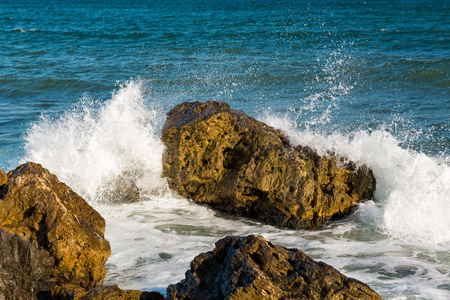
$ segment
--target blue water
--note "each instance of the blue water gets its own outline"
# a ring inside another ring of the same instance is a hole
[[[284,245],[310,249],[309,254],[326,261],[352,276],[366,281],[386,299],[448,299],[450,295],[450,179],[450,7],[449,1],[197,1],[132,1],[10,1],[0,0],[0,168],[11,170],[26,159],[40,162],[87,199],[105,215],[113,251],[108,268],[107,282],[140,289],[162,288],[181,279],[194,255],[211,249],[212,242],[226,234],[259,233]],[[331,148],[373,168],[378,184],[375,200],[366,202],[349,218],[333,227],[314,233],[285,231],[239,220],[231,221],[210,211],[195,208],[166,189],[164,182],[159,176],[162,147],[159,137],[166,113],[179,102],[198,100],[227,101],[232,106],[285,131],[294,143],[308,144],[321,151]],[[149,199],[136,206],[111,207],[97,204],[107,182],[122,172],[140,169],[139,183]],[[127,231],[131,242],[138,243],[140,260],[128,262],[120,230],[134,223],[147,224],[146,234]],[[178,243],[166,246],[169,256],[159,254],[157,246],[144,243],[150,236],[164,244],[169,236]],[[181,251],[179,243],[188,245]],[[191,214],[199,215],[189,222]],[[157,257],[173,257],[166,261]]]

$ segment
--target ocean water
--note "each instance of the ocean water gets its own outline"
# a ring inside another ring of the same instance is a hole
[[[112,253],[107,264],[106,284],[117,284],[122,288],[165,291],[166,286],[183,279],[190,262],[199,253],[212,250],[216,241],[227,235],[259,234],[282,246],[302,249],[313,258],[330,264],[346,275],[367,283],[385,299],[450,299],[450,4],[446,1],[276,1],[272,0],[188,1],[72,1],[0,0],[0,167],[8,171],[27,161],[39,162],[79,193],[106,218],[106,237],[111,241]],[[169,190],[161,173],[161,158],[164,148],[159,137],[166,113],[178,103],[199,100],[227,101],[231,106],[286,132],[294,144],[309,145],[320,152],[332,149],[357,163],[371,166],[377,180],[376,197],[360,204],[351,215],[318,231],[291,230],[269,226],[253,220],[228,216],[192,202]],[[112,180],[124,174],[133,178],[141,190],[142,200],[131,204],[114,204],[106,196]]]

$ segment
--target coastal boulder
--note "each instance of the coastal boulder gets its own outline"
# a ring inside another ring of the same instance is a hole
[[[317,228],[334,219],[347,215],[359,201],[373,198],[376,182],[372,171],[365,166],[358,166],[345,158],[332,153],[322,156],[307,146],[292,146],[286,134],[248,116],[244,112],[232,110],[227,103],[210,101],[205,103],[197,102],[179,104],[167,114],[166,122],[162,132],[162,140],[166,147],[163,157],[163,174],[167,179],[170,187],[183,196],[191,198],[196,202],[207,204],[217,209],[237,215],[255,218],[274,225],[296,228]]]
[[[168,286],[166,299],[383,299],[366,284],[357,280],[346,277],[331,266],[321,262],[316,262],[300,250],[283,248],[272,243],[259,236],[235,237],[229,236],[217,242],[213,251],[200,254],[192,261],[190,270],[186,271],[186,278],[177,284]]]
[[[100,214],[96,211],[77,194],[41,165],[29,162],[20,166],[7,174],[7,182],[0,187],[0,227],[23,238],[50,255],[54,260],[51,277],[52,281],[58,285],[69,283],[81,286],[85,288],[91,288],[101,284],[105,276],[105,264],[111,252],[109,242],[104,238],[105,221]]]
[[[17,234],[13,234],[0,228],[0,299],[30,300],[37,299],[38,294],[50,291],[52,284],[51,275],[53,270],[54,260],[46,251],[40,249],[31,243],[25,240]]]

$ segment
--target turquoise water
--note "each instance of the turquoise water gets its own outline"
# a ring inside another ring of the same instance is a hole
[[[181,279],[194,255],[211,249],[214,241],[227,234],[261,234],[285,246],[301,248],[313,257],[329,263],[348,275],[366,281],[386,299],[445,299],[450,298],[450,176],[450,4],[445,1],[196,1],[46,1],[4,1],[0,2],[0,167],[9,171],[25,160],[39,161],[94,205],[107,219],[107,233],[114,249],[108,267],[107,282],[140,289],[160,289]],[[367,201],[345,220],[319,232],[281,230],[247,220],[231,219],[173,195],[160,177],[162,146],[159,139],[166,113],[179,102],[213,100],[229,102],[231,106],[285,131],[294,143],[311,145],[320,152],[331,148],[373,168],[378,184],[374,201]],[[117,206],[99,204],[108,182],[126,170],[134,172],[146,200],[138,204]]]

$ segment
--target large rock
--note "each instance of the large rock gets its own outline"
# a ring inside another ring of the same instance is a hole
[[[186,278],[175,285],[170,285],[167,290],[166,299],[383,299],[366,284],[357,280],[346,277],[331,266],[324,263],[314,261],[303,252],[297,249],[286,249],[267,241],[263,237],[253,236],[246,237],[227,237],[217,242],[214,251],[200,254],[192,261],[190,270],[186,272]]]
[[[51,275],[53,270],[54,260],[46,251],[38,249],[39,248],[27,241],[18,235],[9,232],[0,228],[0,299],[30,300],[37,299],[37,295],[50,291],[52,286]]]
[[[231,110],[227,103],[209,101],[205,103],[182,103],[168,113],[166,123],[162,131],[162,140],[166,146],[163,158],[163,174],[168,180],[169,185],[181,195],[192,198],[195,202],[208,204],[218,209],[235,214],[256,218],[275,225],[297,228],[315,228],[327,223],[332,219],[346,215],[360,200],[372,198],[376,182],[371,170],[364,166],[358,166],[342,157],[332,154],[321,156],[311,149],[305,146],[292,147],[289,140],[282,132],[252,118],[247,116],[244,112]]]
[[[105,264],[110,254],[110,245],[104,236],[105,222],[101,215],[96,211],[66,185],[58,180],[56,176],[38,164],[32,163],[25,163],[7,174],[8,179],[6,183],[0,187],[0,226],[10,232],[17,234],[52,256],[55,261],[52,271],[52,281],[58,285],[69,283],[81,286],[85,288],[91,288],[101,284],[105,276]]]

